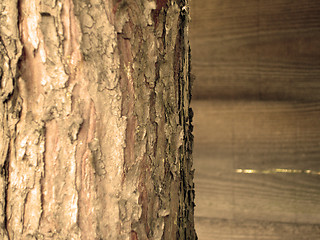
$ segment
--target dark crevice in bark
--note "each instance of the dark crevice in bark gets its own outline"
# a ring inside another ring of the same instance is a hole
[[[156,0],[156,9],[152,10],[152,15],[154,23],[155,29],[157,28],[158,24],[159,16],[161,12],[162,9],[166,9],[169,7],[167,6],[168,0]]]
[[[11,147],[10,142],[9,144],[5,161],[4,160],[4,164],[2,167],[1,171],[4,175],[5,182],[4,191],[5,196],[4,197],[5,202],[4,203],[4,228],[7,234],[9,240],[10,240],[10,238],[8,228],[8,216],[7,212],[8,202],[8,194],[9,176],[9,169],[10,157]]]
[[[44,141],[45,146],[44,144],[43,161],[43,172],[40,179],[40,191],[41,207],[41,211],[42,209],[39,220],[39,225],[38,227],[42,226],[41,225],[42,220],[44,215],[44,210],[43,212],[44,206],[44,198],[45,200],[44,191],[44,185],[46,169],[46,160],[45,156],[46,150],[46,141]],[[46,136],[46,125],[44,125],[44,136]]]
[[[184,139],[182,147],[179,148],[180,164],[180,199],[178,219],[178,225],[180,226],[180,230],[177,234],[177,239],[197,239],[197,237],[194,228],[193,222],[188,220],[193,219],[194,203],[194,188],[193,181],[192,158],[193,137],[192,133],[193,127],[191,123],[193,115],[192,109],[189,106],[191,99],[190,74],[190,47],[187,46],[185,42],[185,25],[187,21],[184,9],[185,1],[180,1],[180,5],[181,9],[178,23],[179,29],[179,33],[177,37],[175,48],[175,53],[174,57],[175,61],[174,70],[175,78],[178,82],[178,88],[177,86],[178,97],[179,124],[182,125],[185,138]],[[184,70],[186,63],[188,67],[188,70],[187,76],[184,76]],[[187,93],[188,102],[184,101]],[[186,107],[188,111],[185,113]]]
[[[188,57],[189,61],[188,70],[188,82],[189,94],[188,98],[189,100],[189,104],[191,103],[192,97],[192,92],[193,82],[195,77],[192,73],[192,69],[191,58],[192,60],[191,53],[191,48],[189,45],[188,52]],[[190,122],[191,124],[192,120],[192,118]]]
[[[178,90],[178,102],[179,120],[179,124],[184,126],[183,124],[184,116],[184,107],[182,95],[183,93],[183,85],[182,87],[183,82],[180,78],[184,76],[181,76],[181,43],[182,45],[181,38],[181,28],[179,28],[179,33],[177,36],[174,52],[174,75],[178,82],[178,86],[176,90],[177,92]],[[185,166],[183,162],[184,159],[180,157],[180,191],[180,195],[185,193],[184,192],[185,187],[184,184],[184,178],[185,180],[184,172],[184,168]],[[179,228],[183,227],[184,212],[183,212],[185,208],[184,203],[185,199],[181,200],[180,196],[179,210],[177,222],[180,227]],[[181,239],[184,237],[179,235],[181,235],[181,230],[177,232],[177,239]],[[179,151],[179,156],[183,156],[184,155],[180,152],[184,153],[182,148],[180,146]],[[179,27],[181,23],[181,19],[180,18],[178,24]]]

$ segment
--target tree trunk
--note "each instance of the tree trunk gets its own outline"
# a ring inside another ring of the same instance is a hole
[[[192,111],[189,106],[191,96],[190,69],[190,53],[188,39],[188,0],[107,0],[103,1],[93,0],[2,0],[0,4],[0,68],[1,90],[0,117],[0,239],[86,239],[196,239],[193,221],[194,193],[192,162]]]

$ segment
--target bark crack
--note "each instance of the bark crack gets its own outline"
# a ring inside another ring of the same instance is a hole
[[[3,40],[1,36],[0,37],[0,54],[4,53],[3,54],[10,60],[8,60],[9,72],[11,72],[11,74],[13,74],[11,68],[10,59],[8,51]],[[1,94],[1,98],[3,103],[5,103],[10,97],[10,95],[11,93],[4,90]],[[4,70],[0,67],[1,72],[0,73],[0,89],[3,89],[1,88],[6,86],[2,86],[2,79],[4,72]]]
[[[9,240],[10,240],[10,238],[8,228],[8,215],[7,211],[8,203],[8,190],[9,180],[8,182],[9,176],[9,169],[10,155],[10,151],[11,147],[10,143],[9,143],[5,160],[3,165],[1,171],[4,175],[5,182],[4,191],[4,229],[5,230]]]

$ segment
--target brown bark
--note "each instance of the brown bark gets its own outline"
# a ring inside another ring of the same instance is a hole
[[[1,77],[0,132],[0,164],[2,168],[0,180],[0,237],[4,239],[196,239],[193,221],[194,193],[192,163],[192,111],[189,107],[191,97],[190,70],[190,53],[188,39],[188,3],[182,0],[130,1],[113,0],[97,1],[18,0],[1,2],[1,51],[0,57]]]

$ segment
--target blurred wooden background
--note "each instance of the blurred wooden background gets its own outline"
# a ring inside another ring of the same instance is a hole
[[[256,240],[280,239],[285,240],[320,240],[320,0],[191,0],[191,16],[190,37],[192,49],[193,73],[197,76],[194,84],[192,105],[195,112],[194,125],[195,144],[194,155],[196,194],[196,227],[200,240],[227,240],[231,239]]]

